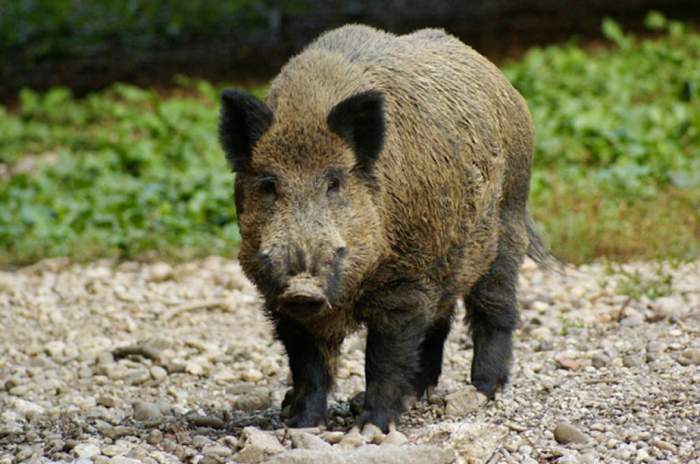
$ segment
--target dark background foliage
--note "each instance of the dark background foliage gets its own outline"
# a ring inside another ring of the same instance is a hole
[[[549,43],[576,35],[586,38],[600,37],[600,19],[611,15],[628,30],[640,29],[645,12],[653,7],[672,18],[700,18],[700,3],[696,0],[478,0],[257,0],[205,0],[193,1],[171,0],[1,0],[0,5],[0,81],[0,97],[12,97],[22,85],[44,90],[52,85],[68,85],[79,93],[103,87],[116,80],[144,84],[169,83],[173,73],[183,73],[209,79],[262,79],[270,77],[289,56],[322,31],[349,22],[362,22],[396,32],[403,32],[423,27],[444,27],[493,59],[520,53],[530,45]]]

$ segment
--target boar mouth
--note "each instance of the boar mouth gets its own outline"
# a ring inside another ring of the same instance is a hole
[[[279,310],[295,318],[305,318],[314,316],[331,307],[328,300],[314,278],[307,276],[296,276],[289,281],[285,291],[277,298]]]

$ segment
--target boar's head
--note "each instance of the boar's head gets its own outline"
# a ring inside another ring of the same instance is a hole
[[[226,89],[223,93],[220,126],[220,138],[228,161],[235,173],[235,201],[242,240],[239,256],[243,269],[264,295],[268,309],[301,319],[328,313],[338,304],[348,301],[362,279],[377,262],[383,246],[383,232],[379,214],[380,188],[374,175],[374,165],[382,150],[384,135],[384,100],[381,92],[369,91],[354,94],[324,110],[313,108],[275,113],[266,104],[246,92]]]

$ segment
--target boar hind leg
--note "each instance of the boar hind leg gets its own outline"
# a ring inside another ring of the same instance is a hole
[[[464,299],[474,347],[471,371],[471,382],[480,391],[490,398],[494,397],[496,390],[507,382],[512,358],[512,333],[517,325],[516,287],[518,270],[521,260],[521,254],[508,252],[501,247],[489,271],[478,280]]]
[[[364,410],[359,419],[360,426],[371,423],[388,433],[389,424],[396,421],[400,415],[416,397],[415,380],[420,371],[421,353],[420,349],[425,331],[425,326],[415,321],[402,323],[390,329],[369,327],[368,332],[365,364],[366,386]]]
[[[415,381],[415,388],[418,399],[425,393],[430,395],[431,389],[437,386],[442,370],[444,344],[450,330],[451,320],[450,316],[436,321],[427,329],[421,348],[420,372]]]
[[[317,339],[296,322],[286,318],[281,318],[274,321],[278,338],[283,344],[287,353],[293,381],[293,388],[286,396],[282,406],[284,410],[288,408],[287,425],[291,427],[311,427],[325,423],[327,406],[327,395],[332,383],[331,371],[328,356],[333,350],[319,344]]]

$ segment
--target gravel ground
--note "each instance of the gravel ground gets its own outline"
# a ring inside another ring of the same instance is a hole
[[[0,464],[19,462],[172,463],[272,462],[285,463],[320,462],[474,463],[583,462],[700,462],[700,262],[680,264],[639,263],[613,267],[601,263],[557,272],[540,270],[529,261],[523,267],[520,294],[522,318],[515,340],[515,360],[511,384],[494,402],[488,402],[467,383],[471,352],[464,325],[456,322],[449,339],[441,385],[429,401],[423,400],[404,416],[396,431],[385,436],[370,427],[360,433],[352,427],[357,393],[363,389],[363,334],[347,339],[330,408],[328,429],[285,430],[279,420],[279,405],[289,382],[282,346],[273,340],[256,295],[235,261],[213,258],[180,265],[100,262],[77,265],[61,259],[49,260],[17,271],[0,273]]]

